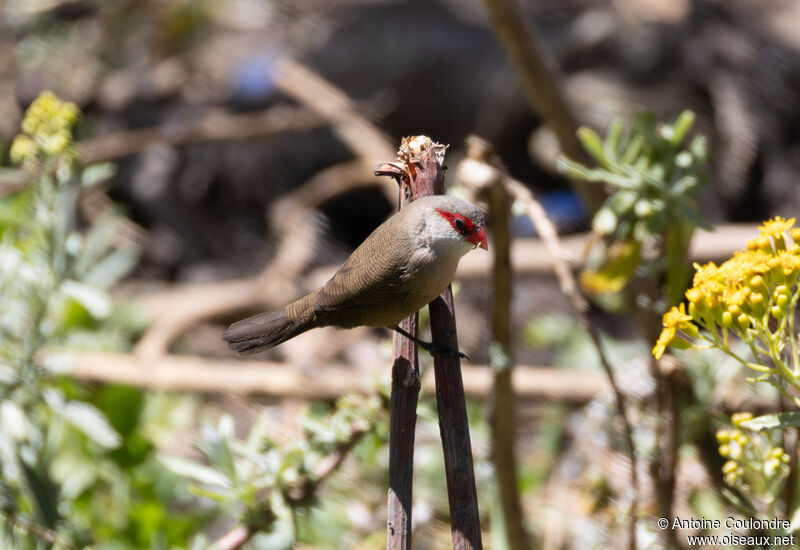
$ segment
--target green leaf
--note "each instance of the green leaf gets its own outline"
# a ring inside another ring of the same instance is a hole
[[[559,156],[557,162],[557,167],[558,171],[571,178],[595,182],[602,180],[595,171],[588,168],[563,156]]]
[[[642,150],[644,144],[644,140],[642,136],[636,133],[629,142],[620,160],[621,165],[630,165],[638,158]]]
[[[193,494],[204,497],[217,502],[224,502],[229,500],[230,496],[222,493],[201,487],[197,485],[190,485],[188,490]]]
[[[677,147],[682,142],[693,125],[695,120],[695,114],[689,110],[684,110],[678,117],[672,127],[672,136],[669,143],[674,147]]]
[[[25,475],[27,489],[33,496],[36,502],[37,516],[37,520],[47,527],[55,527],[56,523],[59,519],[58,506],[58,488],[49,475],[47,469],[38,465],[30,465],[24,460],[21,461],[23,471]]]
[[[623,215],[628,213],[636,202],[638,194],[632,191],[626,190],[620,190],[612,195],[607,201],[606,206],[618,215]]]
[[[15,401],[5,400],[0,405],[0,426],[7,435],[12,439],[16,441],[24,441],[28,439],[29,435],[28,433],[29,429],[28,421],[22,408]]]
[[[164,456],[160,456],[159,461],[170,470],[178,475],[187,479],[192,480],[205,485],[220,486],[228,489],[231,487],[228,479],[223,475],[217,471],[211,468],[188,460],[172,457]]]
[[[699,182],[696,176],[691,175],[687,175],[679,179],[672,187],[672,194],[676,196],[686,194],[690,191],[697,187]]]
[[[713,227],[707,222],[696,208],[690,204],[684,201],[680,201],[678,204],[680,210],[686,220],[698,227],[707,231],[713,231]]]
[[[73,299],[84,307],[94,319],[105,319],[110,315],[112,306],[111,298],[107,293],[101,290],[74,280],[65,280],[61,286],[61,293],[65,296]]]
[[[577,136],[586,150],[600,165],[608,167],[610,164],[605,154],[603,141],[597,133],[590,128],[583,126],[578,129]]]
[[[668,345],[671,348],[684,350],[692,347],[692,344],[686,340],[680,337],[677,337],[670,341]]]
[[[640,187],[641,181],[641,177],[637,176],[631,177],[626,174],[621,174],[604,170],[599,170],[599,178],[608,184],[620,189],[629,190],[635,190]]]
[[[665,289],[670,306],[678,304],[682,299],[689,282],[690,273],[687,267],[688,263],[688,249],[694,229],[694,225],[680,221],[668,225],[665,237],[665,256],[667,261]]]
[[[204,441],[200,447],[211,463],[226,475],[230,482],[231,486],[236,486],[238,483],[237,471],[234,459],[227,439],[221,433],[207,425],[203,427]]]
[[[81,175],[81,184],[85,187],[90,187],[108,180],[116,174],[116,167],[112,162],[92,164],[84,169]]]
[[[656,132],[657,121],[653,112],[651,111],[647,111],[637,115],[634,121],[634,126],[636,133],[640,134],[647,145],[654,147],[659,140]]]
[[[707,162],[708,154],[708,150],[707,139],[702,135],[696,135],[693,139],[689,147],[689,149],[693,156],[699,160],[703,163]]]
[[[800,506],[793,511],[790,522],[789,532],[792,533],[796,532],[800,527]]]
[[[740,423],[740,426],[756,431],[767,431],[791,427],[800,426],[800,411],[790,411],[786,412],[776,413],[760,416]]]
[[[622,120],[617,118],[612,121],[607,131],[604,149],[605,156],[613,162],[617,162],[618,161],[621,138],[623,128],[623,124]]]
[[[633,239],[641,243],[645,242],[653,233],[650,228],[646,221],[640,219],[635,221],[633,225],[632,235]]]
[[[96,443],[104,448],[110,449],[118,447],[121,442],[120,436],[113,428],[106,417],[94,406],[88,403],[79,401],[66,401],[63,394],[55,390],[49,390],[44,393],[45,401],[52,411],[62,417]]]
[[[105,415],[116,430],[127,438],[134,433],[138,426],[144,401],[144,393],[140,390],[126,385],[110,385],[101,387],[94,391],[93,402]]]
[[[103,288],[107,288],[118,281],[130,272],[136,265],[139,255],[138,251],[130,247],[118,249],[109,254],[93,266],[84,277],[84,281],[88,284],[94,285]]]

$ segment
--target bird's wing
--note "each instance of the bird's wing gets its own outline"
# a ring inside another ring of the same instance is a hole
[[[403,236],[405,232],[396,229],[395,219],[390,219],[369,236],[351,255],[328,282],[319,291],[315,305],[316,311],[342,311],[384,304],[389,300],[403,300],[408,293],[408,286],[403,276],[405,267],[411,254],[409,238]]]

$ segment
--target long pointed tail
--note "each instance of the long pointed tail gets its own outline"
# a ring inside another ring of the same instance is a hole
[[[314,327],[314,318],[313,309],[314,297],[313,293],[283,308],[265,312],[234,323],[222,333],[222,339],[227,342],[229,349],[247,355],[257,353],[276,346]]]

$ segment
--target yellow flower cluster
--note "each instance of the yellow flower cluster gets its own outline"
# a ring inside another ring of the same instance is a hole
[[[682,304],[666,313],[663,318],[663,330],[653,350],[654,357],[659,358],[668,346],[686,346],[687,342],[676,335],[679,330],[692,339],[698,336],[698,326],[710,331],[716,343],[719,329],[730,330],[742,338],[750,327],[769,327],[770,318],[782,320],[797,303],[797,286],[800,270],[800,228],[794,228],[795,218],[787,220],[778,216],[761,226],[759,236],[749,241],[746,250],[739,252],[720,266],[710,263],[702,266],[695,264],[696,271],[692,287],[685,293],[689,304],[687,313]]]
[[[22,133],[15,138],[10,151],[11,162],[20,163],[36,159],[40,153],[49,156],[60,154],[71,148],[72,142],[72,129],[79,119],[80,111],[74,103],[62,101],[52,92],[44,91],[39,96],[29,107],[22,123]]]
[[[773,446],[762,434],[754,433],[751,437],[739,428],[742,422],[754,418],[751,413],[744,412],[732,415],[731,420],[736,429],[718,431],[716,436],[719,447],[719,454],[723,457],[728,459],[722,469],[726,483],[734,486],[744,480],[747,470],[754,478],[759,478],[763,475],[767,478],[774,478],[778,476],[783,476],[787,473],[788,455],[781,447]]]

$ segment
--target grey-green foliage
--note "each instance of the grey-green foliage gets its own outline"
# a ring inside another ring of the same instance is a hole
[[[69,519],[73,500],[102,474],[92,468],[97,456],[119,446],[122,440],[106,416],[92,403],[74,398],[74,388],[58,380],[46,368],[43,350],[78,345],[100,349],[119,348],[126,344],[130,331],[108,293],[108,287],[130,270],[137,258],[137,245],[119,236],[122,218],[113,211],[104,212],[95,220],[78,220],[78,202],[82,189],[105,180],[113,174],[113,166],[105,164],[82,168],[77,161],[71,132],[79,114],[76,107],[46,92],[32,104],[23,123],[23,132],[12,145],[11,156],[21,167],[11,172],[27,185],[21,190],[0,199],[0,415],[0,530],[8,541],[23,548],[41,545],[44,532],[56,537],[55,547],[80,545],[87,536]],[[17,528],[24,523],[35,526],[26,534]],[[78,472],[62,466],[67,463],[84,466]]]
[[[306,416],[300,420],[305,433],[302,439],[282,444],[269,438],[266,431],[268,423],[265,417],[259,418],[245,439],[236,438],[232,417],[222,416],[217,426],[205,426],[202,431],[202,440],[196,444],[205,459],[201,462],[169,456],[161,456],[162,463],[183,478],[191,482],[191,491],[214,502],[235,518],[237,522],[270,539],[269,548],[290,548],[296,539],[296,512],[315,502],[319,485],[331,474],[357,441],[367,434],[386,427],[385,399],[376,395],[366,397],[351,395],[340,398],[332,412],[322,417]],[[197,538],[195,546],[202,549],[208,545],[204,539]]]
[[[648,112],[637,116],[630,131],[625,132],[623,120],[614,119],[609,126],[604,139],[588,127],[579,128],[578,136],[586,150],[599,165],[594,169],[563,157],[559,159],[559,168],[571,177],[594,182],[603,182],[611,188],[611,195],[594,217],[593,228],[604,235],[616,232],[621,239],[632,238],[642,243],[649,235],[661,234],[672,222],[687,220],[699,227],[708,227],[692,200],[692,194],[707,181],[707,143],[704,136],[698,134],[685,144],[696,116],[689,110],[682,112],[672,124],[657,123],[654,115]]]

